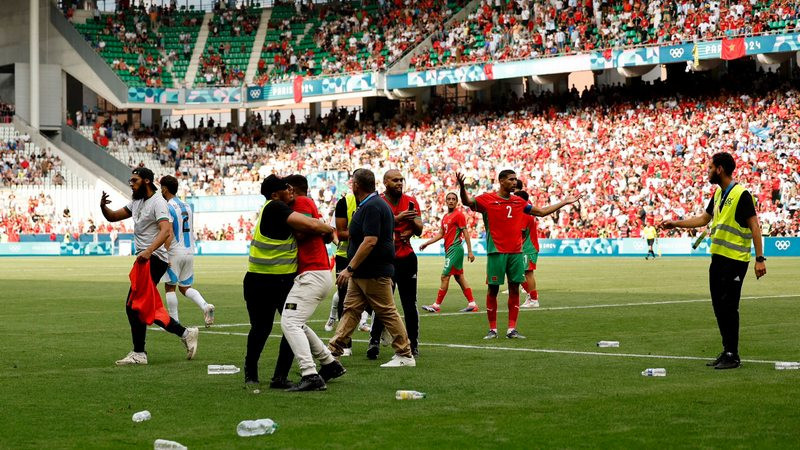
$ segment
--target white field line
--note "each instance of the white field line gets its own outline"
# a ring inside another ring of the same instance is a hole
[[[458,344],[430,343],[419,342],[419,346],[452,348],[497,351],[523,352],[530,353],[541,353],[571,355],[615,357],[626,358],[653,359],[678,360],[699,360],[706,361],[712,358],[708,356],[704,357],[692,356],[670,355],[637,354],[565,350],[506,347],[504,347]],[[203,330],[204,334],[228,335],[233,336],[247,336],[247,333],[235,332],[225,332],[207,331]],[[764,364],[773,364],[780,361],[768,360],[760,360],[742,359],[742,362]],[[356,339],[352,339],[353,342],[368,343],[370,340]],[[281,338],[281,335],[270,335],[271,338]]]
[[[552,307],[544,307],[520,309],[521,312],[528,311],[548,311],[571,310],[602,308],[609,308],[637,306],[663,305],[708,302],[710,298],[702,299],[677,300],[669,301],[641,302],[613,304],[583,305]],[[485,311],[482,310],[477,313],[471,312],[431,313],[420,313],[420,317],[433,317],[456,316],[481,314]],[[741,297],[742,300],[752,300],[800,297],[800,294],[787,294],[783,295],[763,296],[755,296]],[[249,323],[239,323],[237,324],[216,324],[212,326],[215,328],[220,328],[249,326]],[[311,319],[306,323],[324,323],[328,319]],[[281,321],[275,321],[272,325],[278,325]],[[507,310],[498,310],[498,312],[507,312]]]

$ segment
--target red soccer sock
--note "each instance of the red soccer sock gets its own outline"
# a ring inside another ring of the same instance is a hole
[[[521,288],[522,288],[524,292],[529,293],[528,285],[527,281],[525,281],[521,284]]]
[[[538,300],[538,291],[535,289],[534,289],[529,292],[529,293],[532,299],[534,300]]]
[[[487,313],[490,329],[496,330],[497,326],[496,327],[497,318],[497,297],[487,294],[486,303]]]
[[[435,302],[437,305],[441,305],[445,297],[447,292],[446,290],[440,290],[442,289],[438,290],[437,297]]]
[[[509,329],[515,329],[519,312],[519,290],[509,290],[508,305],[509,312],[508,325]]]
[[[475,302],[471,288],[464,290],[464,294],[469,303],[473,303]]]

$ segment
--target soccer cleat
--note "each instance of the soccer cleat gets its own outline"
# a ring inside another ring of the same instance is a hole
[[[506,337],[509,339],[526,339],[526,337],[520,334],[516,329],[512,329],[511,331],[507,333]]]
[[[204,312],[204,317],[205,325],[207,328],[214,324],[215,316],[215,307],[213,304],[209,304],[205,307]]]
[[[343,349],[343,352],[341,356],[352,356],[352,348],[347,348]]]
[[[378,343],[369,342],[368,351],[367,349],[366,355],[368,359],[375,360],[379,356],[380,348]]]
[[[497,338],[497,332],[494,330],[489,330],[488,334],[482,339],[486,340],[495,339]]]
[[[412,347],[411,351],[412,353],[412,357],[415,358],[419,357],[419,352],[418,347]]]
[[[333,331],[336,320],[334,317],[329,317],[329,318],[324,327],[324,330],[327,332]]]
[[[136,352],[130,351],[123,359],[117,360],[115,364],[119,366],[126,365],[148,365],[147,354],[144,352]]]
[[[539,306],[539,301],[528,297],[525,302],[521,305],[520,304],[520,308],[538,308]]]
[[[189,360],[193,359],[197,351],[197,346],[198,342],[199,330],[195,327],[190,328],[186,328],[188,333],[186,337],[181,339],[187,351],[187,359]]]
[[[435,304],[429,305],[423,305],[422,308],[423,310],[434,313],[440,312],[440,306],[434,303]]]
[[[315,391],[323,391],[327,389],[325,382],[322,377],[318,374],[313,374],[311,375],[303,376],[298,384],[286,389],[286,392]]]
[[[721,369],[719,370],[737,368],[741,366],[741,362],[739,356],[735,355],[730,352],[725,352],[721,357],[719,362],[713,367],[716,369]]]
[[[271,381],[269,387],[272,389],[288,389],[294,387],[294,385],[288,378],[284,377],[274,377]]]
[[[459,311],[464,312],[479,312],[479,307],[476,305],[472,306],[468,306],[461,310]]]
[[[722,359],[725,353],[724,351],[718,355],[716,359],[709,361],[706,364],[707,367],[713,367],[717,365]]]
[[[393,367],[402,367],[406,366],[411,367],[416,367],[416,362],[414,358],[410,356],[403,356],[395,354],[390,361],[381,365],[380,367],[392,368]]]
[[[338,360],[334,362],[320,366],[319,374],[325,382],[339,377],[345,374],[347,371]]]
[[[360,323],[358,329],[363,332],[370,332],[371,330],[370,325],[365,322],[361,322],[363,323]]]

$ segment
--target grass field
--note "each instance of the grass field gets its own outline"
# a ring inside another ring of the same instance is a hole
[[[191,448],[336,448],[743,447],[796,447],[800,423],[800,371],[776,371],[771,361],[800,359],[800,259],[769,258],[767,276],[757,282],[751,271],[745,281],[741,309],[741,370],[716,371],[703,365],[720,351],[720,342],[707,291],[707,258],[663,258],[654,262],[628,258],[545,258],[537,272],[542,308],[521,311],[518,329],[529,339],[484,341],[487,325],[484,309],[483,259],[466,267],[482,312],[478,314],[454,314],[466,303],[454,282],[440,315],[421,312],[421,354],[416,368],[381,369],[392,352],[384,347],[378,362],[365,359],[366,333],[356,332],[353,356],[342,360],[349,373],[329,383],[327,392],[289,393],[264,389],[257,395],[244,389],[242,375],[208,376],[206,364],[242,364],[248,327],[241,287],[245,257],[203,257],[196,259],[196,286],[217,308],[217,326],[201,332],[197,359],[188,362],[179,339],[159,331],[148,331],[149,366],[115,367],[113,362],[131,350],[130,337],[123,306],[131,258],[0,258],[0,311],[2,347],[0,354],[0,448],[151,448],[155,438],[173,439]],[[437,290],[440,258],[421,258],[419,304],[430,303]],[[281,426],[274,435],[240,439],[234,431],[239,420],[272,417]],[[271,336],[261,360],[262,381],[270,379],[279,339]],[[199,325],[203,316],[190,300],[180,297],[181,322]],[[428,392],[427,400],[395,401],[396,389],[412,389]],[[325,301],[310,324],[325,339],[332,335],[321,330],[330,304]],[[639,373],[647,367],[666,367],[666,378],[645,378]],[[145,408],[153,413],[150,421],[134,424],[130,415]],[[598,340],[619,340],[620,348],[596,348]],[[502,295],[498,327],[505,330],[505,299]]]

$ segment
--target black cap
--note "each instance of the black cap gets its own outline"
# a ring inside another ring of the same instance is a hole
[[[262,182],[261,187],[261,194],[268,198],[270,197],[272,193],[283,190],[288,188],[289,186],[285,179],[277,176],[273,174],[271,174]]]
[[[154,175],[153,171],[145,167],[138,167],[132,170],[132,174],[139,175],[143,180],[147,180],[154,181]]]

